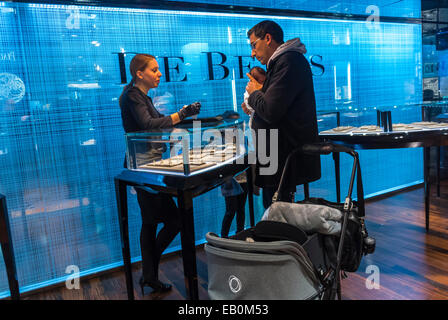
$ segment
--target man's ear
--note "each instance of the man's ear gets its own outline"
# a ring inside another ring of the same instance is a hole
[[[273,39],[271,35],[268,33],[267,32],[265,36],[266,42],[266,43],[268,46],[272,43],[272,39]]]

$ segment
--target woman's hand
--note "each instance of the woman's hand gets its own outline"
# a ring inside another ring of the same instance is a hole
[[[184,106],[178,113],[180,117],[180,120],[184,120],[183,119],[194,115],[199,114],[201,106],[202,105],[198,102],[194,102],[194,103]]]

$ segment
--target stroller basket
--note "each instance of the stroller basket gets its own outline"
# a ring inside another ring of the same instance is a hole
[[[290,299],[301,300],[308,300],[321,298],[322,287],[313,265],[304,248],[295,241],[250,242],[243,240],[225,239],[211,233],[207,233],[206,238],[208,242],[205,246],[208,261],[209,279],[209,286],[208,291],[211,299],[222,300],[248,300],[263,299],[270,300],[277,299],[286,300]]]

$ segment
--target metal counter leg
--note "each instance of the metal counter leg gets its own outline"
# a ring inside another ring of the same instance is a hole
[[[247,178],[248,198],[249,209],[250,225],[252,227],[254,227],[255,223],[254,212],[254,208],[253,189],[253,178],[252,169],[250,166],[246,171]]]
[[[178,206],[180,211],[182,223],[181,232],[181,237],[182,253],[185,283],[187,296],[189,300],[199,300],[198,289],[197,269],[196,262],[195,240],[194,225],[193,204],[191,192],[178,190]]]
[[[440,197],[440,155],[441,147],[439,146],[437,147],[436,156],[436,160],[437,162],[436,166],[436,170],[437,188],[437,197]]]
[[[339,203],[341,200],[340,181],[340,156],[339,152],[333,152],[333,157],[335,165],[335,174],[336,186],[336,190],[337,202]]]
[[[304,190],[304,195],[305,199],[309,199],[310,196],[309,191],[309,183],[305,183],[303,186]]]
[[[132,275],[132,271],[129,240],[128,221],[127,191],[126,184],[122,180],[115,179],[115,186],[118,214],[119,223],[121,239],[122,251],[125,272],[127,292],[129,300],[134,300],[134,296]]]
[[[7,273],[8,282],[11,294],[11,299],[16,300],[20,299],[19,285],[18,285],[16,268],[13,247],[11,240],[11,236],[9,224],[8,214],[5,197],[1,195],[0,216],[0,239],[3,256]]]
[[[429,229],[429,225],[430,205],[430,176],[429,172],[430,164],[430,147],[424,147],[424,180],[425,202],[425,220],[426,230],[428,233]]]

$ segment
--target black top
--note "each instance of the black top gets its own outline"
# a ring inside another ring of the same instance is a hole
[[[123,127],[126,133],[140,131],[150,129],[154,129],[172,127],[173,125],[171,117],[160,114],[154,106],[151,99],[138,88],[133,85],[124,92],[120,98],[120,104]]]
[[[290,152],[302,144],[319,142],[316,112],[316,104],[311,69],[307,60],[301,53],[290,51],[282,54],[270,62],[267,72],[267,77],[261,90],[254,91],[250,96],[248,102],[255,111],[253,122],[253,128],[257,131],[261,129],[278,129],[278,169],[276,175],[266,176],[260,176],[257,169],[256,185],[261,186],[277,186],[287,157]],[[320,160],[319,156],[300,155],[297,159],[288,177],[288,184],[293,186],[320,179]],[[267,141],[269,146],[269,134],[267,134]]]

